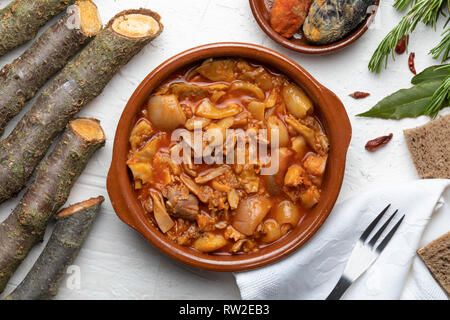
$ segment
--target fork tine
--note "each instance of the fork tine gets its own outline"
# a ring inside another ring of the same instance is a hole
[[[405,216],[404,214],[402,217],[392,229],[386,236],[378,246],[376,249],[377,252],[380,253],[382,252],[391,239],[398,228],[402,222]]]
[[[362,235],[361,234],[360,240],[364,243],[372,231],[378,223],[385,213],[389,208],[391,205],[390,203],[372,222],[366,229]]]
[[[380,237],[383,232],[389,224],[394,217],[398,211],[397,209],[388,219],[380,228],[377,232],[372,238],[369,242],[368,245],[373,248],[376,243]]]

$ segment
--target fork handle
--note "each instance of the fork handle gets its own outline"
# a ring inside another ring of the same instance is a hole
[[[327,300],[339,300],[352,283],[352,281],[348,279],[345,275],[342,275],[338,282],[331,293],[329,295],[326,299]]]

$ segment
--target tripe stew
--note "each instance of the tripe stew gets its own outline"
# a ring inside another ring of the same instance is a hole
[[[135,192],[152,223],[169,238],[179,244],[205,253],[232,254],[253,252],[276,241],[295,228],[320,200],[322,178],[325,171],[329,147],[327,138],[315,114],[313,103],[304,90],[284,76],[276,73],[263,66],[241,59],[228,58],[224,59],[210,59],[173,75],[156,89],[142,108],[130,136],[130,147],[127,164],[132,173]],[[267,146],[267,157],[256,155],[250,144],[251,137],[255,137],[259,146]],[[216,159],[224,160],[213,163],[200,162],[205,149]],[[185,154],[181,146],[192,146],[196,136],[202,138],[201,143]],[[275,163],[274,154],[278,160],[278,170],[270,175],[261,173]],[[183,139],[173,139],[172,134],[183,131]],[[175,161],[171,154],[182,154],[181,161]],[[237,134],[229,136],[233,128]],[[237,161],[238,156],[244,163]]]

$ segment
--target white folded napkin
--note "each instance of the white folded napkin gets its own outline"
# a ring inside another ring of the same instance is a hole
[[[399,209],[395,222],[405,213],[405,219],[388,245],[369,270],[358,279],[346,292],[342,299],[446,299],[445,293],[433,279],[421,260],[417,256],[416,251],[425,244],[421,240],[433,214],[439,215],[439,224],[435,225],[434,232],[427,230],[426,234],[428,242],[450,230],[450,189],[450,179],[409,181],[405,183],[380,187],[342,202],[335,207],[324,224],[314,236],[298,250],[281,261],[259,269],[234,274],[243,299],[325,299],[332,290],[340,277],[356,241],[373,219],[391,202],[391,208],[383,218],[383,223],[395,209]]]

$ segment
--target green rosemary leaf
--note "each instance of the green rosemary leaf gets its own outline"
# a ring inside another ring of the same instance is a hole
[[[445,107],[448,106],[450,95],[450,73],[444,81],[443,81],[439,87],[434,93],[430,102],[425,111],[425,114],[430,116],[430,117],[434,119],[437,115],[440,110]]]
[[[395,1],[394,6],[397,10],[402,11],[406,10],[409,6],[413,0],[396,0],[396,3]]]
[[[383,62],[386,68],[388,59],[391,53],[394,58],[394,50],[399,41],[404,37],[412,33],[419,22],[435,27],[440,13],[446,2],[445,0],[417,0],[413,6],[394,29],[391,30],[381,42],[375,51],[369,63],[369,70],[378,73],[382,70]],[[399,0],[399,5],[401,4],[401,0]]]
[[[434,59],[438,59],[442,54],[442,62],[443,62],[450,58],[450,27],[446,29],[442,35],[443,36],[444,36],[440,43],[430,51],[430,53],[433,57]]]

